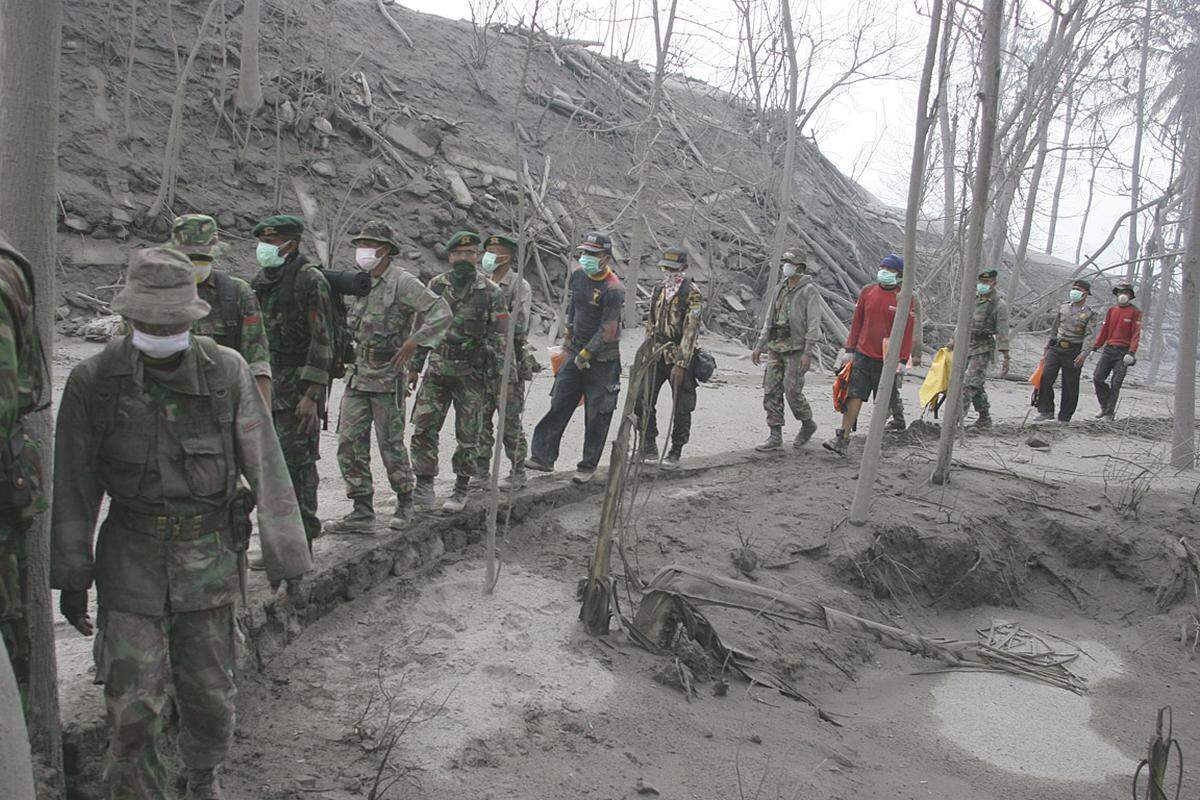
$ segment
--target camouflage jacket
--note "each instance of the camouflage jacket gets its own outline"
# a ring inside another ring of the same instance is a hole
[[[289,257],[283,267],[262,269],[252,284],[260,302],[270,350],[273,382],[273,407],[278,410],[294,409],[302,397],[312,386],[325,387],[330,384],[333,359],[334,314],[330,287],[317,266],[308,263],[304,255]]]
[[[21,423],[26,414],[44,405],[49,386],[49,377],[35,326],[33,288],[26,276],[28,264],[0,233],[0,445],[4,450],[0,455],[0,481],[5,481],[18,490],[24,490],[29,480],[28,493],[20,491],[19,507],[0,509],[0,532],[8,523],[24,522],[46,507],[41,491],[40,458],[32,441],[26,434]]]
[[[528,281],[510,270],[496,283],[502,290],[505,306],[510,314],[511,323],[514,327],[514,352],[520,352],[528,338],[529,328],[532,310],[532,290]]]
[[[208,316],[193,323],[191,330],[193,334],[211,337],[220,344],[237,350],[248,364],[252,375],[270,378],[272,374],[270,356],[270,349],[258,299],[248,283],[240,278],[215,271],[208,278],[197,286],[199,297],[209,303],[213,310]],[[218,281],[227,282],[232,290],[234,308],[225,308]]]
[[[647,336],[655,340],[656,345],[669,344],[662,357],[666,363],[687,368],[691,363],[700,329],[703,296],[699,289],[690,278],[685,278],[676,292],[668,299],[665,284],[661,282],[654,287],[647,322]]]
[[[451,323],[451,312],[446,302],[431,291],[413,274],[392,263],[381,275],[374,279],[369,295],[355,298],[348,315],[348,323],[355,340],[355,361],[347,369],[346,379],[348,387],[365,392],[393,392],[407,384],[392,365],[392,360],[406,339],[411,336],[420,347],[431,348],[441,343]],[[414,322],[419,316],[421,325],[414,333]]]
[[[501,288],[482,275],[477,274],[473,282],[463,290],[454,287],[449,273],[444,273],[430,280],[429,290],[447,302],[453,316],[445,339],[430,353],[430,348],[419,348],[416,366],[418,370],[429,352],[429,369],[440,375],[451,377],[495,375],[497,360],[502,357],[509,314],[505,307]]]
[[[1061,305],[1058,310],[1050,334],[1050,345],[1059,345],[1063,342],[1074,344],[1080,344],[1088,338],[1091,327],[1095,320],[1096,314],[1095,310],[1086,306],[1076,307],[1068,302]]]
[[[973,312],[969,355],[990,355],[994,349],[1003,352],[1009,352],[1009,314],[1006,302],[998,296],[994,289],[986,295],[977,298]]]
[[[811,276],[802,274],[794,286],[789,286],[789,280],[781,280],[771,304],[769,314],[756,344],[756,349],[780,353],[802,351],[810,356],[815,355],[820,339],[821,301],[819,292]]]
[[[51,528],[51,585],[58,589],[85,590],[95,581],[101,607],[152,616],[218,607],[232,603],[238,593],[237,558],[229,540],[229,505],[240,474],[256,494],[258,526],[268,578],[273,581],[299,576],[312,567],[298,507],[270,415],[241,356],[203,337],[195,337],[173,368],[156,368],[131,346],[130,337],[120,337],[72,370],[62,397],[57,422],[55,478]],[[110,498],[109,512],[93,549],[93,536],[103,496]]]

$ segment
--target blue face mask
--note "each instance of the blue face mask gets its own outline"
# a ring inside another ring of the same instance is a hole
[[[487,252],[483,254],[480,263],[480,269],[487,274],[493,274],[497,268],[497,258],[495,253]]]
[[[581,267],[588,276],[596,276],[602,272],[601,263],[599,257],[592,255],[581,255],[578,260]]]
[[[991,289],[991,285],[986,283],[977,283],[977,293],[981,295],[986,295]]]
[[[877,271],[877,281],[881,286],[888,287],[892,287],[896,285],[899,277],[897,273],[887,269],[882,268]]]
[[[269,268],[281,266],[284,262],[285,258],[279,254],[279,246],[270,244],[265,242],[259,242],[256,249],[256,258],[259,265],[265,268]]]
[[[1069,293],[1069,299],[1072,304],[1080,302],[1083,298],[1084,294],[1081,290],[1075,289],[1071,289]]]

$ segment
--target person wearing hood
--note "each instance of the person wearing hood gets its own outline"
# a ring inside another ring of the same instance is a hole
[[[697,403],[697,382],[692,367],[700,329],[703,298],[701,291],[687,274],[688,254],[686,249],[677,246],[665,248],[658,262],[664,278],[653,289],[646,326],[646,337],[652,340],[655,348],[666,347],[654,362],[645,392],[636,399],[635,414],[644,425],[641,458],[649,464],[660,461],[657,441],[658,431],[656,407],[662,387],[669,382],[672,390],[672,408],[671,447],[661,463],[664,469],[678,468],[683,446],[689,441],[692,415]]]
[[[495,373],[495,361],[503,356],[509,314],[500,287],[479,272],[481,236],[471,231],[458,231],[445,244],[449,269],[431,280],[428,289],[448,304],[452,317],[448,332],[437,347],[419,347],[410,372],[410,384],[415,386],[424,368],[413,411],[413,432],[410,444],[416,483],[413,498],[416,509],[431,510],[435,503],[434,479],[438,472],[439,435],[451,405],[454,405],[456,448],[451,461],[457,482],[441,510],[455,514],[465,508],[470,481],[478,468],[477,458],[480,430]]]
[[[1037,396],[1038,415],[1035,424],[1055,420],[1055,405],[1054,384],[1061,371],[1062,377],[1062,396],[1058,411],[1058,420],[1063,424],[1069,423],[1077,407],[1081,372],[1089,351],[1084,346],[1097,313],[1086,304],[1090,291],[1090,281],[1078,279],[1072,283],[1067,300],[1058,309],[1043,356],[1043,370]]]
[[[338,462],[353,508],[332,530],[345,533],[372,532],[375,519],[373,478],[371,472],[371,431],[374,426],[382,462],[397,504],[388,525],[395,530],[403,529],[413,514],[412,496],[414,477],[404,437],[409,365],[419,347],[434,347],[443,340],[452,320],[447,302],[428,289],[419,278],[393,261],[400,250],[391,226],[380,220],[371,220],[353,238],[355,266],[371,278],[371,289],[365,296],[355,296],[346,320],[354,341],[354,358],[347,368],[338,422]]]
[[[804,257],[795,251],[787,251],[781,257],[781,279],[768,307],[769,311],[751,354],[752,364],[760,365],[765,354],[767,363],[763,383],[763,406],[769,431],[767,439],[755,448],[759,451],[779,450],[783,447],[782,432],[785,420],[784,399],[801,426],[793,442],[793,447],[800,448],[808,442],[817,430],[811,408],[803,393],[805,374],[810,370],[820,340],[821,298]]]
[[[241,479],[247,480],[257,499],[257,519],[268,581],[275,591],[285,582],[288,600],[299,609],[305,603],[301,580],[312,564],[301,515],[269,411],[242,356],[188,329],[212,311],[198,296],[193,264],[176,250],[160,246],[132,253],[124,287],[110,304],[133,328],[70,371],[59,407],[55,441],[53,502],[50,535],[50,587],[61,590],[60,613],[83,636],[95,635],[96,683],[103,684],[109,734],[104,779],[108,798],[164,798],[173,794],[168,775],[169,747],[162,732],[173,700],[179,723],[177,751],[185,769],[187,800],[221,800],[219,771],[228,754],[234,731],[238,629],[234,609],[239,595],[238,542],[231,507]],[[94,583],[97,594],[97,620],[89,616],[89,593]],[[105,496],[110,502],[95,542],[96,525]]]
[[[1102,351],[1093,375],[1093,384],[1100,407],[1097,419],[1113,421],[1122,385],[1128,369],[1136,363],[1136,354],[1140,338],[1142,311],[1132,303],[1136,296],[1131,282],[1123,281],[1113,288],[1112,292],[1117,302],[1109,308],[1091,350]]]
[[[997,295],[996,288],[998,272],[995,268],[986,268],[977,275],[977,293],[972,320],[966,369],[963,381],[963,412],[972,403],[978,415],[974,427],[981,429],[991,428],[992,423],[989,400],[986,390],[986,375],[998,350],[1002,356],[1001,377],[1007,375],[1010,363],[1009,352],[1009,313],[1006,302]]]
[[[854,427],[863,404],[876,393],[882,374],[885,353],[884,344],[891,331],[897,310],[897,303],[904,266],[904,259],[896,254],[890,254],[881,259],[875,282],[864,288],[858,297],[844,352],[839,358],[836,368],[840,370],[847,361],[853,361],[845,410],[840,428],[835,432],[835,436],[822,444],[824,448],[842,456],[847,454],[850,434]],[[910,304],[898,361],[903,364],[911,356],[913,365],[920,365],[921,354],[912,350],[916,313]]]

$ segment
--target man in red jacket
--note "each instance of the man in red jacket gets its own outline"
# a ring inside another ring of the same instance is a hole
[[[853,359],[847,403],[841,426],[833,438],[823,443],[823,447],[844,457],[848,449],[849,437],[863,404],[877,391],[883,368],[884,341],[890,334],[897,308],[897,301],[904,264],[900,255],[890,254],[881,259],[876,282],[867,286],[859,295],[844,352],[836,365],[839,370],[848,360]],[[901,345],[900,362],[905,363],[912,354],[914,366],[920,364],[920,353],[911,353],[915,315],[910,303],[907,322]]]
[[[1092,349],[1102,351],[1093,375],[1093,383],[1100,408],[1097,419],[1113,421],[1120,390],[1128,368],[1136,363],[1136,352],[1140,338],[1142,312],[1132,302],[1136,295],[1130,282],[1122,282],[1113,289],[1117,304],[1110,306]]]

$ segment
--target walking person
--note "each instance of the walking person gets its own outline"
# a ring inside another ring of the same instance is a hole
[[[388,527],[401,530],[412,517],[413,471],[404,437],[409,364],[420,347],[432,348],[440,344],[450,326],[451,313],[446,301],[428,289],[418,277],[392,261],[400,249],[391,227],[381,220],[368,221],[353,239],[356,267],[371,277],[371,291],[365,296],[355,297],[347,316],[354,343],[354,361],[348,365],[338,422],[338,462],[353,509],[335,525],[338,532],[370,531],[375,520],[373,481],[371,471],[371,431],[373,426],[381,457],[396,504]]]
[[[678,468],[682,449],[689,442],[692,414],[697,404],[697,382],[692,367],[700,328],[703,298],[701,291],[687,275],[688,252],[680,247],[669,247],[663,252],[658,264],[664,275],[653,291],[646,327],[646,337],[654,341],[654,346],[666,348],[656,359],[647,377],[647,383],[636,399],[635,414],[644,426],[641,457],[645,462],[654,463],[659,461],[657,442],[658,431],[656,407],[663,385],[670,382],[673,413],[670,449],[661,462],[664,469]]]
[[[557,459],[562,436],[582,397],[585,405],[585,431],[583,453],[573,478],[576,483],[586,483],[592,479],[602,454],[620,390],[620,322],[626,289],[613,270],[611,240],[607,234],[594,231],[588,233],[579,247],[578,267],[571,272],[568,285],[567,323],[562,345],[569,358],[556,375],[551,394],[551,407],[535,428],[526,467],[535,471],[552,472]]]
[[[810,406],[803,393],[804,377],[811,367],[819,343],[821,316],[820,294],[807,268],[806,260],[795,251],[787,251],[781,258],[781,280],[769,307],[769,312],[751,355],[752,364],[759,366],[765,353],[767,364],[763,382],[763,404],[769,431],[767,439],[755,449],[759,451],[779,450],[783,447],[782,430],[785,422],[784,405],[785,398],[795,418],[802,424],[792,444],[799,449],[809,441],[817,429]]]
[[[1136,363],[1136,354],[1140,338],[1142,311],[1132,303],[1136,296],[1132,283],[1122,282],[1112,289],[1117,302],[1109,308],[1091,350],[1102,351],[1093,374],[1093,383],[1100,409],[1096,419],[1113,421],[1122,385],[1128,369]]]
[[[1087,280],[1079,279],[1073,282],[1067,301],[1059,307],[1051,328],[1050,339],[1044,353],[1043,371],[1038,391],[1038,416],[1034,419],[1035,424],[1055,420],[1055,405],[1054,384],[1061,371],[1062,377],[1062,394],[1057,417],[1061,423],[1069,423],[1077,407],[1081,372],[1088,353],[1084,346],[1097,313],[1087,305],[1091,285]]]
[[[1001,377],[1007,375],[1010,363],[1009,350],[1009,314],[1006,302],[1000,298],[996,289],[998,269],[988,267],[977,275],[977,296],[972,318],[968,359],[963,381],[963,410],[972,405],[979,416],[973,426],[982,429],[991,428],[990,404],[986,389],[986,376],[998,350],[1002,356]]]

